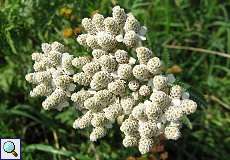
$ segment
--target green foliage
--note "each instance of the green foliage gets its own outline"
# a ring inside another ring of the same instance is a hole
[[[230,159],[229,151],[230,135],[230,112],[230,59],[216,56],[201,52],[166,48],[165,44],[188,46],[230,53],[230,21],[229,14],[230,2],[214,0],[170,0],[96,0],[92,1],[78,0],[57,0],[53,1],[39,0],[0,0],[0,137],[20,137],[23,142],[23,159],[30,160],[51,159],[55,160],[66,159],[80,159],[84,160],[91,159],[124,159],[130,156],[141,156],[135,148],[124,148],[121,144],[122,139],[118,128],[100,141],[94,144],[88,141],[88,131],[76,131],[72,129],[72,123],[77,114],[72,107],[63,113],[53,112],[47,113],[41,109],[41,99],[31,99],[28,95],[31,86],[25,82],[24,75],[32,70],[31,52],[39,50],[41,42],[59,41],[67,45],[71,53],[77,56],[87,54],[87,50],[78,45],[73,34],[70,38],[63,37],[63,29],[68,28],[74,28],[79,27],[82,18],[91,16],[91,12],[98,11],[106,15],[110,13],[113,5],[118,4],[130,11],[143,23],[148,27],[147,38],[147,43],[157,56],[161,57],[168,68],[177,63],[184,71],[176,76],[179,81],[187,82],[183,85],[191,91],[191,96],[200,104],[197,112],[190,117],[191,123],[187,118],[183,119],[186,125],[183,130],[183,137],[177,142],[167,142],[166,146],[170,159],[186,159],[190,160],[197,159],[215,159],[226,160]],[[61,15],[60,10],[64,8],[69,8],[71,11],[70,15]]]

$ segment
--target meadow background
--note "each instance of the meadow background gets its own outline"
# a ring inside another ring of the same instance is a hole
[[[0,0],[0,138],[9,137],[18,137],[22,139],[23,145],[23,160],[104,160],[116,160],[120,159],[135,160],[154,160],[158,159],[185,160],[230,160],[230,154],[230,0],[104,0],[55,0],[51,1],[45,0]],[[122,137],[118,127],[99,142],[91,143],[88,139],[89,131],[72,130],[72,124],[77,114],[71,106],[64,112],[58,113],[57,111],[47,112],[41,109],[41,99],[37,98],[33,99],[28,96],[32,86],[24,80],[25,74],[32,71],[31,52],[40,50],[40,43],[45,42],[59,41],[67,46],[70,52],[76,56],[86,54],[88,52],[76,42],[76,35],[82,32],[81,25],[82,18],[91,16],[95,13],[99,12],[107,16],[111,14],[112,7],[117,4],[132,12],[140,21],[148,27],[146,44],[151,48],[156,55],[164,60],[166,72],[175,74],[177,79],[183,82],[183,86],[191,92],[192,98],[199,103],[198,111],[190,117],[192,124],[186,121],[182,131],[183,137],[176,141],[169,141],[154,149],[151,153],[141,156],[136,148],[124,148],[121,143]]]

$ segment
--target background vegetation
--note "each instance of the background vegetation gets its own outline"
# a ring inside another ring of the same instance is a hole
[[[230,0],[105,0],[55,0],[51,1],[45,0],[0,0],[0,137],[18,137],[22,139],[23,145],[23,160],[44,160],[48,159],[59,160],[115,159],[142,160],[156,160],[156,152],[159,159],[176,159],[180,160],[211,159],[230,160],[230,63],[229,54],[219,56],[210,54],[209,50],[230,53]],[[80,23],[82,18],[89,17],[94,13],[99,12],[105,15],[110,15],[112,6],[117,4],[121,5],[128,11],[132,11],[139,20],[148,27],[147,40],[146,44],[153,50],[156,55],[162,58],[166,65],[166,71],[176,74],[176,76],[191,93],[193,99],[199,102],[198,111],[190,117],[192,124],[188,123],[183,129],[183,137],[177,141],[169,141],[157,148],[153,149],[153,152],[147,155],[141,156],[135,148],[124,148],[121,143],[122,136],[118,128],[100,141],[94,144],[88,141],[88,131],[72,130],[72,123],[77,114],[71,107],[64,112],[45,112],[41,107],[41,99],[33,99],[28,96],[31,86],[25,82],[24,75],[32,70],[32,63],[30,55],[34,51],[40,51],[40,43],[45,42],[59,41],[68,46],[70,52],[76,56],[87,53],[87,51],[78,45],[74,37],[81,32]],[[208,49],[203,50],[198,48]]]

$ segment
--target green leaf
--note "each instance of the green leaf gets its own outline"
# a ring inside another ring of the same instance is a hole
[[[183,116],[182,119],[182,123],[186,125],[189,129],[192,129],[193,128],[192,124],[188,118],[187,116]]]
[[[41,144],[34,144],[27,146],[25,149],[25,151],[29,152],[30,151],[41,151],[50,153],[54,155],[60,155],[68,157],[72,157],[77,158],[83,160],[90,160],[90,158],[88,156],[73,152],[60,149],[57,149],[49,145]]]

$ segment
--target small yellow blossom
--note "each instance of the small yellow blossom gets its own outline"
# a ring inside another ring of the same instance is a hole
[[[173,65],[172,67],[167,70],[167,72],[175,74],[178,74],[182,72],[184,70],[178,65]]]
[[[68,38],[72,36],[73,34],[73,29],[71,28],[65,28],[62,33],[63,35],[63,37]]]
[[[65,17],[68,18],[72,15],[73,10],[72,9],[67,7],[64,7],[60,9],[59,12],[60,15]]]
[[[129,158],[128,156],[126,160],[136,160],[136,158],[132,156],[129,156]]]

